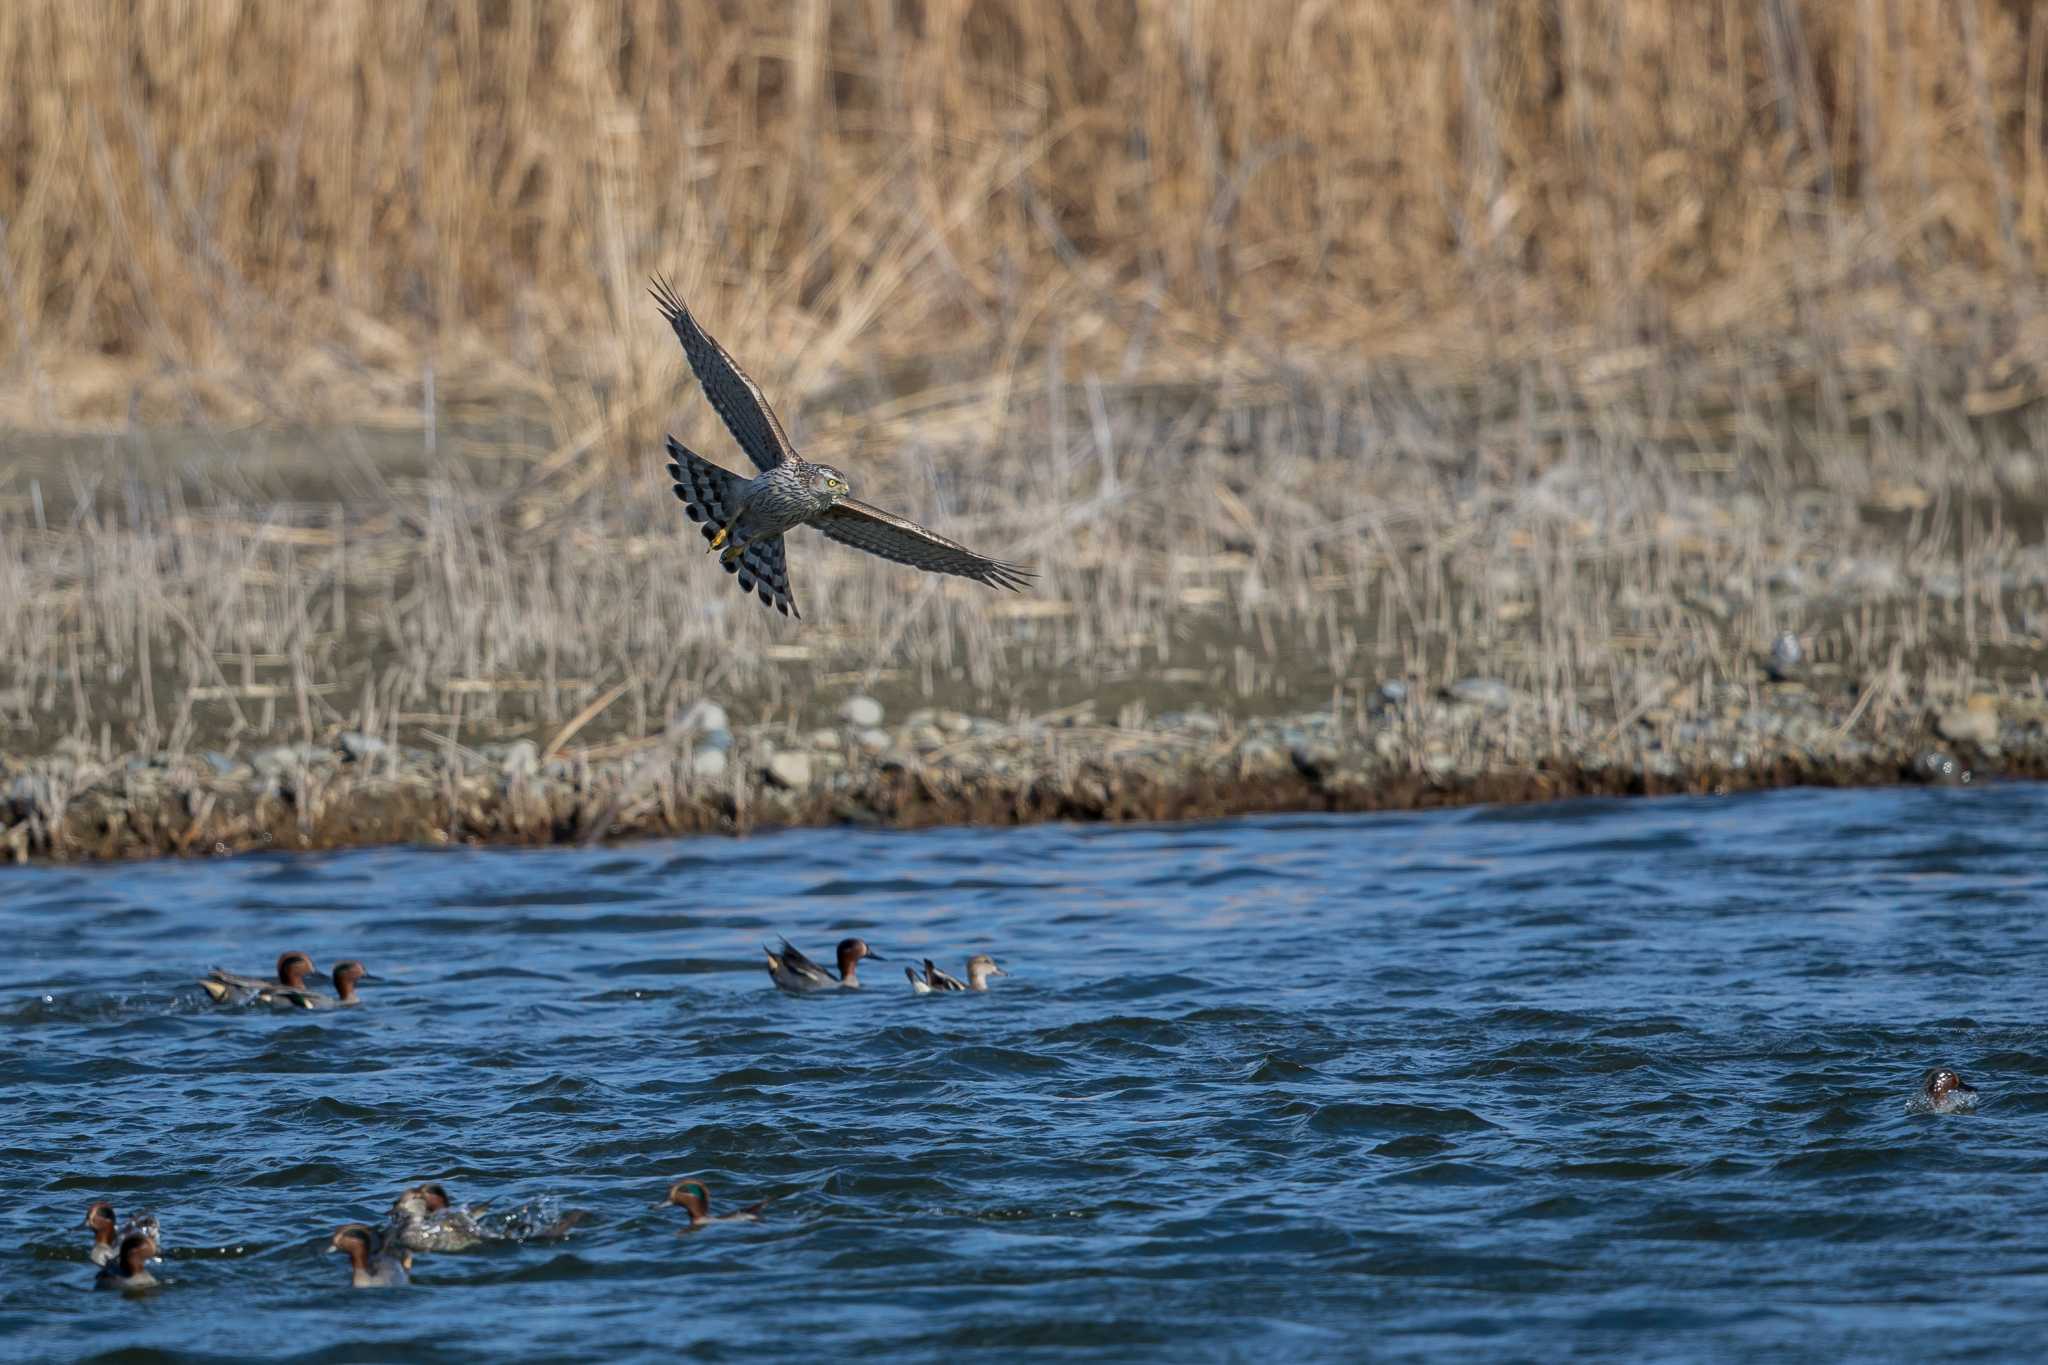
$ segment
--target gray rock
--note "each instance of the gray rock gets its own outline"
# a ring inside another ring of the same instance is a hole
[[[1506,710],[1512,705],[1514,697],[1513,690],[1504,682],[1497,679],[1473,677],[1459,680],[1446,688],[1446,695],[1453,701],[1492,710]]]
[[[234,775],[245,766],[221,752],[208,750],[202,753],[201,758],[215,775],[225,777]]]
[[[838,732],[830,729],[819,729],[809,734],[807,742],[812,749],[832,750],[840,747],[841,740]]]
[[[840,719],[850,726],[862,729],[870,729],[881,724],[884,717],[884,709],[878,701],[865,695],[856,695],[848,698],[841,704],[838,713]]]
[[[259,750],[252,755],[251,762],[258,775],[267,778],[276,778],[291,770],[299,760],[293,748],[289,746],[274,746]]]
[[[734,745],[734,738],[730,730],[718,729],[705,732],[696,737],[695,744],[698,749],[714,749],[722,751],[730,751]]]
[[[714,701],[699,700],[691,703],[672,719],[669,726],[671,733],[682,735],[719,732],[727,732],[731,729],[726,709]]]
[[[531,740],[522,739],[513,742],[505,747],[500,764],[501,770],[507,778],[525,778],[534,776],[539,770],[539,747]]]
[[[1972,780],[1972,774],[1951,755],[1936,749],[1921,753],[1912,766],[1911,775],[1919,781],[1932,785],[1966,785]]]
[[[765,770],[770,780],[776,785],[792,791],[800,791],[808,788],[813,780],[813,764],[811,755],[803,751],[789,750],[778,753],[769,760]]]
[[[860,730],[855,736],[855,740],[859,747],[872,754],[879,754],[888,750],[893,742],[890,735],[879,727]]]
[[[1999,725],[1996,713],[1988,709],[1961,707],[1942,712],[1936,719],[1935,728],[1939,735],[1950,742],[1983,745],[1995,743],[1998,737]]]
[[[1389,679],[1380,682],[1375,690],[1374,699],[1376,707],[1397,708],[1406,704],[1409,690],[1405,681],[1398,679]]]
[[[955,711],[941,711],[936,718],[938,728],[950,735],[965,735],[972,729],[972,720],[962,713]]]
[[[344,732],[338,738],[338,746],[344,757],[351,761],[361,762],[384,753],[388,746],[386,741],[379,737],[356,732]]]
[[[1766,671],[1774,681],[1785,681],[1793,677],[1801,668],[1804,662],[1804,651],[1798,636],[1790,631],[1782,631],[1773,641],[1766,660]]]

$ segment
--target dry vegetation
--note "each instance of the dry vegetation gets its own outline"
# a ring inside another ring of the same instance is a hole
[[[0,227],[6,246],[0,369],[17,422],[417,416],[429,373],[441,398],[525,391],[554,411],[562,437],[626,450],[672,406],[675,357],[644,309],[644,280],[663,269],[740,353],[762,357],[777,390],[803,394],[904,361],[915,376],[996,376],[970,395],[931,392],[929,402],[1002,406],[1002,387],[1057,338],[1069,371],[1127,378],[1306,371],[1347,375],[1389,355],[1489,364],[1548,354],[1583,362],[1619,344],[1678,350],[1791,339],[1882,375],[1910,363],[1927,314],[1986,309],[1973,349],[1993,390],[2039,358],[2031,295],[2048,237],[2048,17],[2029,4],[1911,0],[1505,0],[1501,3],[987,0],[500,4],[22,3],[0,10]]]
[[[0,474],[0,750],[182,751],[366,732],[445,747],[574,730],[575,745],[631,744],[696,696],[799,725],[852,689],[1022,716],[1087,702],[1128,723],[1170,705],[1285,712],[1356,700],[1381,679],[1494,675],[1534,698],[1556,744],[1723,714],[1776,630],[1802,632],[1849,724],[1874,734],[1925,721],[1925,702],[1987,689],[2039,697],[2048,594],[2039,510],[2047,317],[2035,279],[2048,239],[2048,21],[2029,6],[1899,0],[1489,4],[929,3],[77,6],[30,2],[0,8],[1,416],[20,427],[127,427],[111,457],[17,439]],[[663,426],[736,466],[642,287],[660,269],[756,371],[809,451],[858,470],[865,494],[1046,574],[1029,598],[916,579],[802,535],[791,549],[800,628],[741,598],[694,546],[648,453]],[[259,481],[148,454],[159,424],[306,424],[304,468]],[[415,428],[408,459],[370,455],[348,422]]]

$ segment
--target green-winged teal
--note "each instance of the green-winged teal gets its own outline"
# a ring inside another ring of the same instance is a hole
[[[95,1283],[95,1289],[141,1290],[157,1286],[160,1282],[147,1268],[148,1264],[159,1259],[157,1244],[147,1233],[133,1233],[124,1237],[114,1257],[99,1268]]]
[[[879,961],[885,960],[858,937],[843,939],[836,947],[839,975],[835,977],[789,944],[785,937],[780,951],[766,948],[768,971],[775,985],[785,991],[799,993],[844,989],[858,989],[857,963],[864,958]]]
[[[770,1200],[764,1199],[727,1213],[712,1215],[709,1211],[710,1197],[708,1187],[699,1180],[684,1180],[673,1183],[664,1202],[656,1207],[672,1205],[682,1208],[688,1216],[688,1224],[678,1231],[680,1235],[712,1223],[760,1221],[761,1214]]]
[[[1964,1080],[1955,1069],[1944,1066],[1928,1069],[1923,1079],[1921,1098],[1929,1111],[1937,1113],[1950,1113],[1974,1108],[1978,1101],[1978,1091]]]
[[[330,1249],[347,1255],[351,1264],[351,1284],[358,1288],[402,1286],[410,1282],[410,1254],[394,1254],[387,1250],[378,1234],[363,1224],[349,1224],[337,1229],[330,1241]]]
[[[130,1236],[143,1235],[155,1243],[160,1235],[158,1220],[152,1212],[146,1212],[133,1216],[124,1223],[118,1222],[114,1207],[109,1201],[97,1201],[90,1205],[82,1225],[92,1230],[95,1239],[88,1257],[97,1265],[104,1266],[116,1260],[121,1242]]]

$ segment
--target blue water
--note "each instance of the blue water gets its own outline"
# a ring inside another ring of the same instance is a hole
[[[832,830],[544,852],[384,852],[0,873],[0,1350],[13,1357],[458,1359],[842,1354],[947,1360],[968,1347],[1043,1358],[1977,1356],[2029,1355],[2048,1320],[2048,789],[2012,787],[1567,804],[1387,817],[1284,817],[1192,826],[882,833]],[[591,1211],[569,1239],[419,1257],[410,1289],[354,1292],[327,1239],[345,1221],[379,1223],[398,1190],[430,1178],[465,1199]],[[263,973],[284,947],[369,964],[368,1004],[327,1014],[213,1007],[192,983],[212,963]],[[138,1300],[94,1292],[80,1218],[93,1198],[159,1212],[167,1286]],[[859,994],[797,1000],[771,989],[756,945],[782,932],[821,959],[848,933],[886,954]],[[772,1194],[769,1220],[677,1236],[678,1211],[649,1207],[679,1175],[700,1175],[720,1208]],[[985,949],[1013,974],[987,996],[912,997],[899,964],[929,954],[952,968]],[[1909,1114],[1921,1071],[1953,1063],[1983,1094],[1972,1115]]]

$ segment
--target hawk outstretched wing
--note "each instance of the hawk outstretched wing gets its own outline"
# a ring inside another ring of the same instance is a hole
[[[759,470],[764,472],[796,454],[760,388],[714,338],[704,331],[665,280],[657,277],[649,289],[680,341],[703,392],[736,441]]]
[[[852,498],[842,499],[809,523],[835,541],[899,563],[927,571],[958,575],[992,586],[1020,590],[1035,576],[1030,570],[984,556],[904,518]]]
[[[737,500],[737,489],[748,481],[710,462],[670,437],[665,442],[671,461],[668,466],[674,490],[690,520],[698,523],[708,542],[731,517]],[[723,563],[727,571],[736,574],[741,591],[758,594],[762,602],[789,616],[800,618],[790,588],[782,536],[753,541],[738,560]]]

